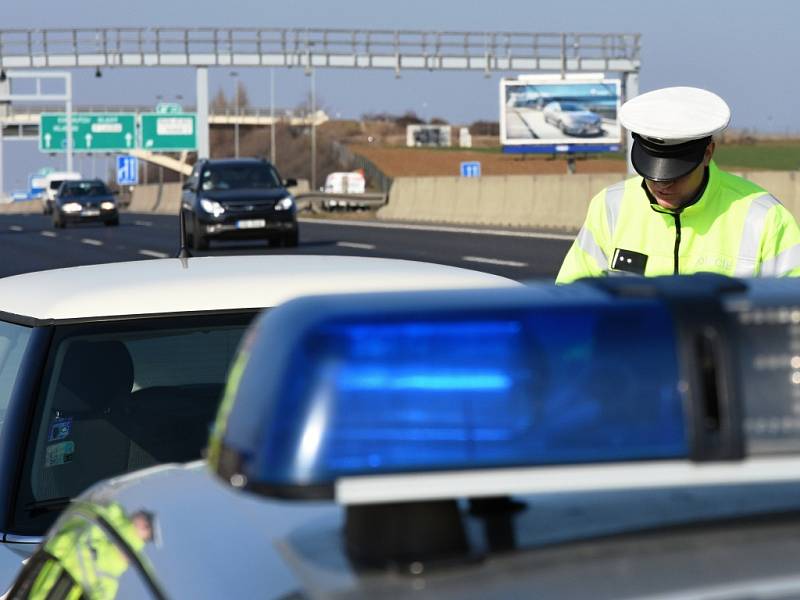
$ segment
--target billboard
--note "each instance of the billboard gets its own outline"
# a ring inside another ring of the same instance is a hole
[[[451,127],[448,125],[433,125],[418,124],[414,125],[407,125],[407,138],[406,143],[408,147],[447,147],[451,146]]]
[[[620,150],[622,132],[618,118],[621,96],[620,80],[602,78],[582,79],[554,77],[524,76],[516,79],[502,79],[500,85],[500,135],[504,151],[513,153],[554,152],[595,152]]]

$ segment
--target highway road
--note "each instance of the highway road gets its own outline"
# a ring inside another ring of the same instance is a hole
[[[533,279],[554,279],[573,236],[541,233],[416,225],[387,224],[382,222],[303,219],[301,223],[300,246],[294,249],[270,248],[262,242],[212,242],[211,249],[198,255],[275,253],[376,256],[433,262],[490,272],[522,281]],[[178,249],[178,221],[174,216],[122,213],[120,227],[105,227],[100,224],[84,224],[56,231],[49,218],[42,215],[0,215],[0,277],[51,268],[175,256]]]

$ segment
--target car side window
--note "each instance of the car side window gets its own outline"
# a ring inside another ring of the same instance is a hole
[[[4,417],[18,374],[19,368],[32,332],[31,328],[0,321],[0,424],[4,421]]]
[[[227,372],[242,335],[254,312],[237,314],[156,318],[112,323],[80,324],[59,327],[54,336],[23,467],[13,526],[16,533],[39,536],[51,523],[57,509],[98,480],[165,462],[183,462],[200,459],[215,418]]]
[[[144,545],[153,541],[153,527],[151,517],[142,512],[128,516],[118,504],[100,508],[97,515],[77,513],[68,514],[60,520],[50,537],[25,565],[9,594],[9,598],[46,598],[50,600],[85,598],[89,600],[112,598],[133,598],[152,599],[160,597],[152,590],[159,589],[144,570],[140,553]]]

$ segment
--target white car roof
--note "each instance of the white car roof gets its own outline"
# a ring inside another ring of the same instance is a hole
[[[513,280],[468,269],[412,261],[363,257],[288,255],[268,256],[260,255],[146,260],[58,269],[24,274],[0,279],[0,311],[34,320],[58,320],[200,311],[272,307],[289,299],[303,295],[379,291],[498,287],[522,285]]]

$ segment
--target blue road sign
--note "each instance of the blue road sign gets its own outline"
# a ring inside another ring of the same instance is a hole
[[[481,177],[481,163],[478,161],[471,161],[469,162],[460,162],[460,173],[462,177]]]
[[[138,184],[138,158],[126,155],[117,156],[117,183],[120,185],[134,185]]]

